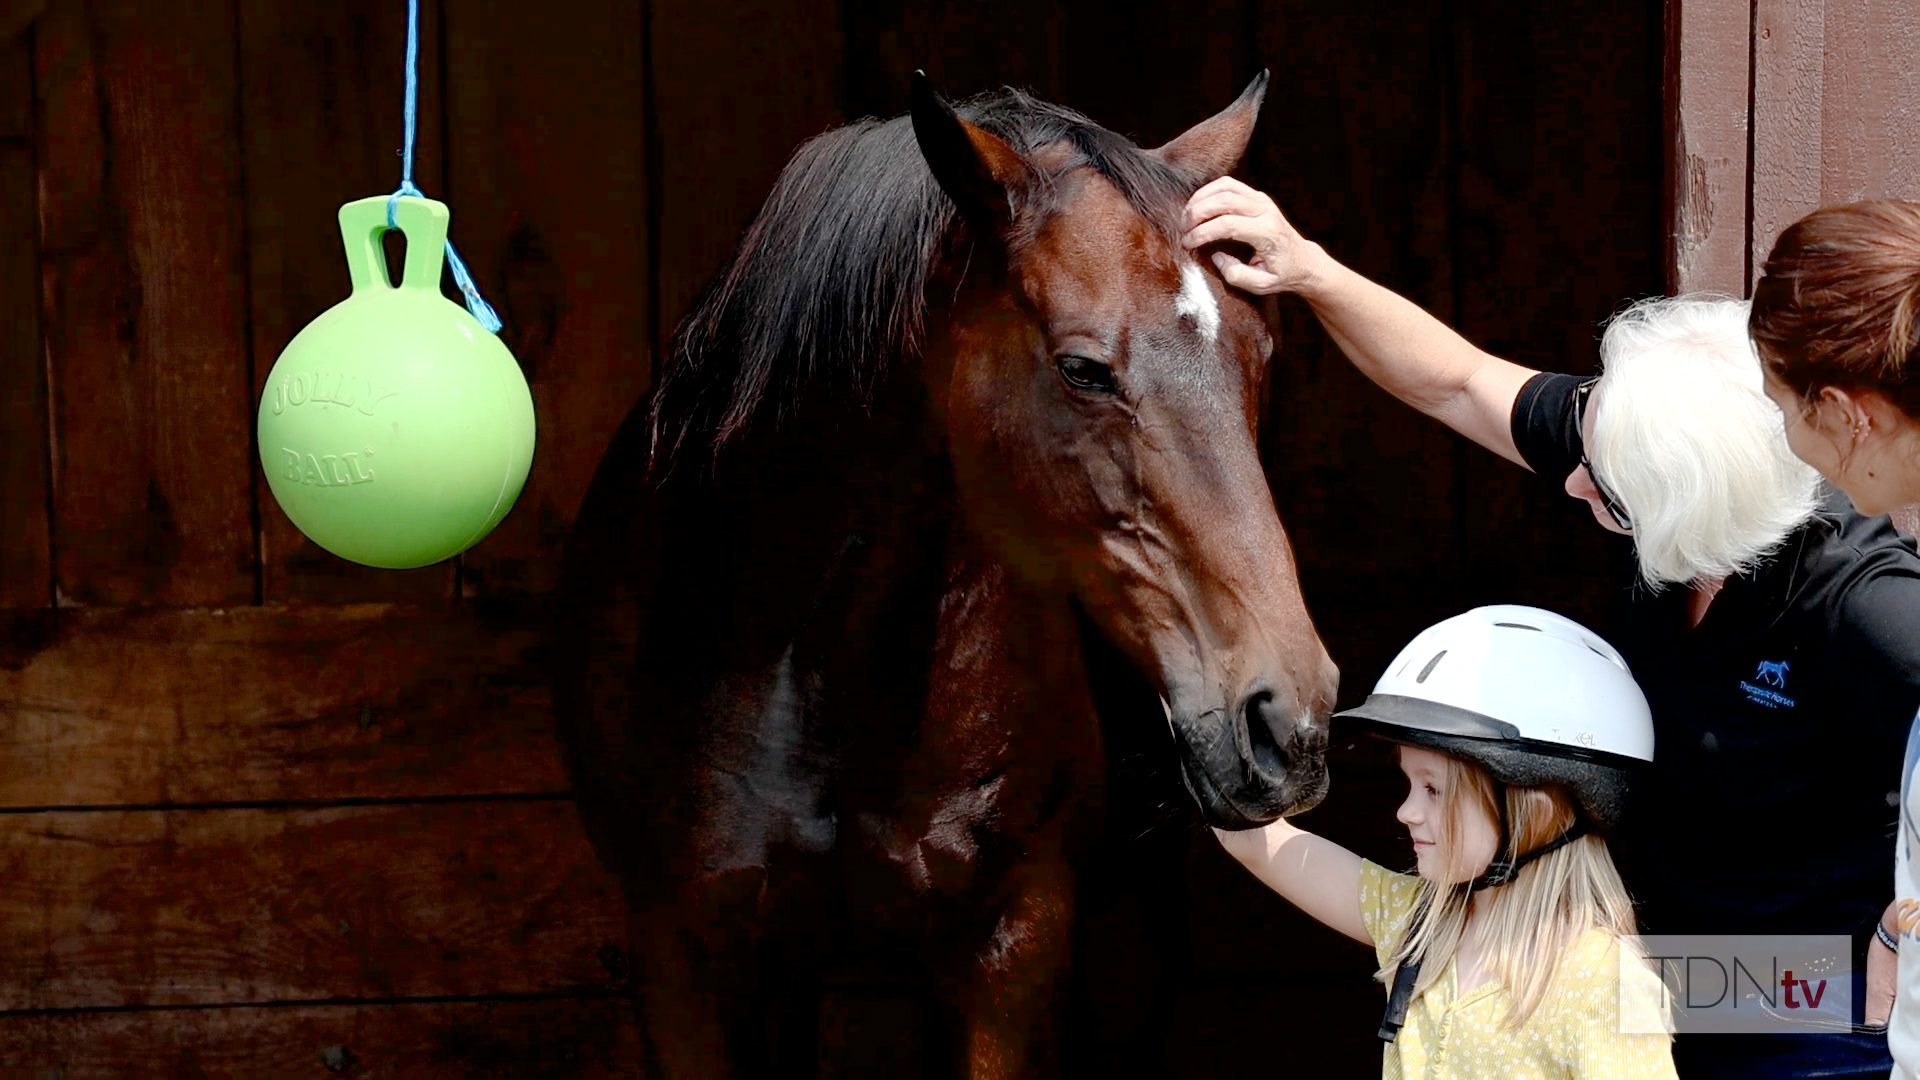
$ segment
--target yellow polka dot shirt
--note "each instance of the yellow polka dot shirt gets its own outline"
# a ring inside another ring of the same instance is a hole
[[[1404,1027],[1384,1052],[1382,1075],[1385,1080],[1444,1080],[1486,1077],[1538,1080],[1550,1078],[1602,1078],[1624,1080],[1676,1077],[1667,1035],[1620,1033],[1621,989],[1617,939],[1595,929],[1574,942],[1545,998],[1527,1022],[1515,1031],[1504,1027],[1511,996],[1497,980],[1489,979],[1464,996],[1457,994],[1457,966],[1451,959],[1436,981],[1410,1005]],[[1363,862],[1360,881],[1360,909],[1382,965],[1410,920],[1420,884],[1418,877],[1394,873],[1370,862]],[[1643,984],[1630,986],[1629,1008],[1657,1010],[1660,996],[1659,978],[1647,967]]]

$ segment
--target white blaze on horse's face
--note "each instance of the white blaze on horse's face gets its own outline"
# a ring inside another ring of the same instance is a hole
[[[1218,302],[1211,289],[1207,276],[1195,262],[1187,261],[1180,268],[1181,288],[1175,302],[1175,312],[1178,317],[1191,319],[1202,336],[1210,343],[1217,341],[1221,323],[1221,315]]]

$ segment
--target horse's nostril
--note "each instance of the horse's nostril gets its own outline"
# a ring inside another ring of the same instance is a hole
[[[1282,749],[1286,720],[1281,716],[1270,691],[1261,690],[1249,695],[1242,705],[1241,714],[1246,727],[1254,765],[1257,771],[1268,776],[1284,775],[1287,767],[1286,757]]]

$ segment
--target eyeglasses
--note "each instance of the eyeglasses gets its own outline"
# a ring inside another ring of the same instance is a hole
[[[1581,433],[1581,447],[1580,464],[1585,468],[1609,515],[1622,530],[1631,531],[1633,527],[1631,516],[1618,498],[1611,493],[1601,481],[1586,452],[1584,430],[1584,414],[1597,379],[1581,382],[1576,391],[1576,430]]]

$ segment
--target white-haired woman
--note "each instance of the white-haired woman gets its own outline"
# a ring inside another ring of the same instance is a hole
[[[1651,779],[1623,845],[1623,870],[1642,903],[1646,930],[1654,934],[1847,934],[1855,943],[1856,973],[1889,898],[1885,870],[1895,770],[1920,694],[1920,635],[1898,632],[1920,608],[1920,557],[1885,517],[1862,517],[1788,448],[1746,331],[1747,304],[1717,297],[1642,302],[1615,319],[1603,337],[1598,379],[1538,372],[1493,356],[1472,345],[1412,303],[1340,264],[1295,231],[1267,196],[1229,178],[1202,187],[1188,204],[1188,248],[1235,240],[1252,248],[1248,261],[1216,249],[1212,261],[1229,283],[1255,293],[1298,293],[1358,369],[1395,396],[1496,453],[1555,481],[1589,505],[1600,527],[1633,538],[1640,576],[1652,586],[1692,585],[1687,629],[1643,656],[1635,672],[1651,701],[1659,746]],[[1891,1065],[1882,1036],[1865,1030],[1811,1035],[1680,1037],[1675,1059],[1683,1076],[1885,1075]]]

